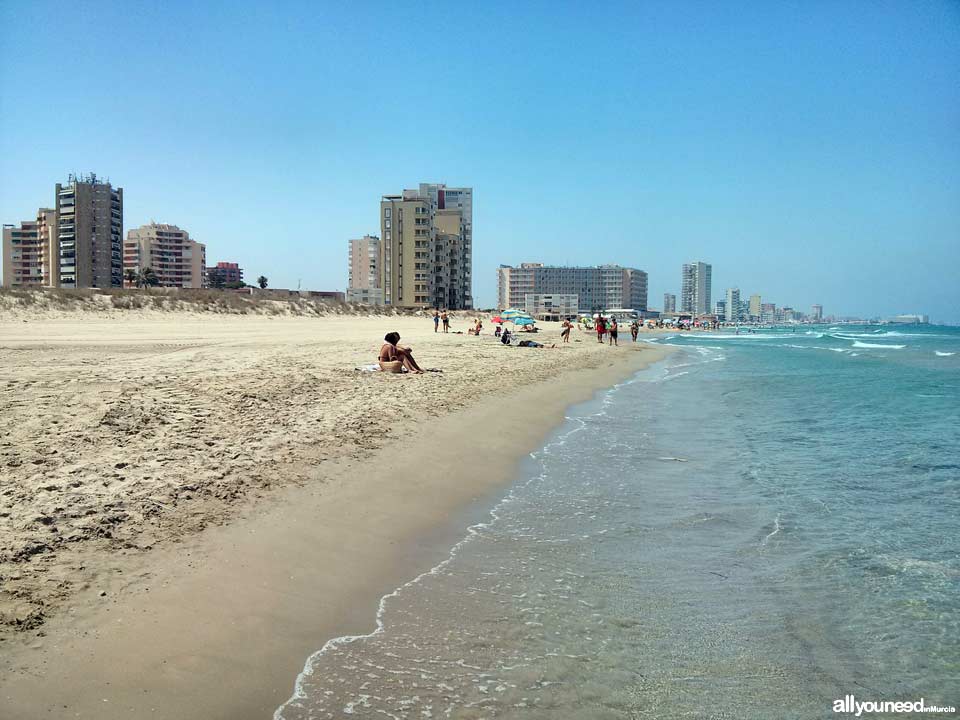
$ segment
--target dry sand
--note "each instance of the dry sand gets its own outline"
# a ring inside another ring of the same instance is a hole
[[[626,342],[619,349],[598,345],[593,334],[574,331],[574,342],[558,349],[504,348],[490,336],[436,335],[428,318],[218,316],[144,311],[34,314],[9,311],[0,316],[0,651],[0,718],[68,717],[265,718],[287,697],[307,655],[333,635],[370,631],[378,597],[440,560],[466,524],[463,513],[484,504],[511,477],[519,457],[539,444],[569,406],[663,355],[663,349]],[[396,329],[424,367],[441,367],[444,372],[411,377],[354,370],[375,358],[383,332]],[[558,327],[547,324],[537,340],[558,341]]]

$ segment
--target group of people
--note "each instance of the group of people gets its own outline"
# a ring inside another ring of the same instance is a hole
[[[434,313],[433,317],[434,329],[434,333],[438,332],[440,324],[442,323],[444,333],[448,333],[450,328],[450,323],[449,316],[446,310],[440,311],[438,308]]]
[[[597,334],[598,342],[603,343],[606,335],[610,346],[618,346],[619,325],[616,317],[614,316],[607,318],[600,314],[596,319],[594,326]],[[633,342],[637,341],[638,336],[640,329],[640,323],[635,319],[630,323],[629,328]],[[563,331],[569,335],[569,331],[565,326]],[[566,326],[570,322],[565,322]]]

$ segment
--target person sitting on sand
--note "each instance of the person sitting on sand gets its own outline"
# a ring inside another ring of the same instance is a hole
[[[384,336],[385,342],[380,351],[379,358],[379,362],[382,369],[387,370],[384,364],[400,362],[402,366],[412,373],[419,374],[424,373],[414,359],[410,348],[399,346],[400,335],[396,332],[390,332]]]

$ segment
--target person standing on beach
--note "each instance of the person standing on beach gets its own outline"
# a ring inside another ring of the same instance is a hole
[[[639,325],[636,319],[630,324],[630,329],[633,343],[637,341],[639,330]]]
[[[606,332],[606,322],[602,315],[598,315],[596,322],[596,329],[598,340],[598,342],[602,344],[604,340],[604,335]]]
[[[609,343],[611,346],[618,345],[618,325],[615,317],[611,317],[610,321],[609,330],[609,337],[610,335]]]
[[[440,321],[440,317],[439,310],[435,310],[433,317],[434,327],[434,333],[438,332],[438,326]]]
[[[440,316],[442,321],[443,327],[443,332],[448,334],[449,330],[449,317],[447,311],[444,309]]]
[[[569,319],[565,319],[562,324],[562,329],[561,336],[564,343],[569,343],[571,330],[573,326]]]

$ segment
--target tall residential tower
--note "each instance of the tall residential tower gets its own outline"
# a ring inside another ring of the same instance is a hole
[[[56,184],[56,212],[58,227],[59,265],[59,285],[66,288],[100,288],[121,287],[123,279],[122,242],[123,220],[123,188],[113,188],[109,182],[102,182],[93,173],[81,179],[71,175],[66,185]]]
[[[472,188],[448,188],[442,184],[420,184],[417,190],[404,190],[402,195],[383,195],[380,205],[381,238],[379,260],[380,285],[385,304],[402,307],[433,307],[455,309],[471,309],[473,305],[472,290]]]
[[[710,313],[711,307],[711,287],[712,265],[697,261],[688,264],[684,264],[682,268],[681,299],[681,312],[697,315]]]

